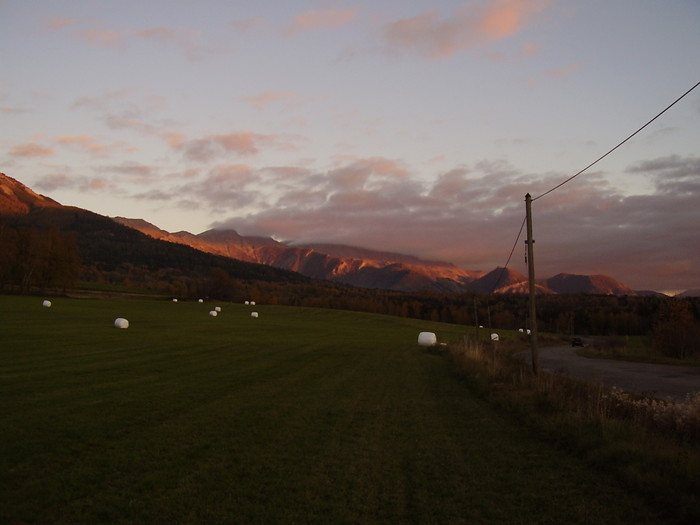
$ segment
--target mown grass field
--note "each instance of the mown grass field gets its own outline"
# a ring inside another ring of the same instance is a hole
[[[472,395],[444,358],[416,346],[418,331],[435,331],[442,340],[461,338],[464,327],[336,310],[189,302],[52,299],[52,308],[41,307],[41,298],[0,296],[0,523],[49,524],[388,523],[665,523],[664,518],[648,507],[644,500],[560,451],[551,448]],[[131,327],[123,331],[113,327],[115,317],[129,318]],[[206,314],[216,304],[223,308],[216,319]]]

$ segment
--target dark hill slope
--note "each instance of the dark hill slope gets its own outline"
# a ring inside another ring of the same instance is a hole
[[[202,252],[183,244],[178,244],[152,238],[132,228],[127,227],[109,218],[83,209],[58,205],[46,207],[31,207],[29,212],[5,216],[5,220],[16,226],[32,226],[40,228],[56,227],[62,233],[71,235],[75,239],[83,265],[111,270],[125,264],[151,269],[173,268],[194,276],[208,276],[216,268],[223,270],[232,277],[249,280],[300,282],[308,282],[307,278],[295,273],[264,265],[246,262]]]

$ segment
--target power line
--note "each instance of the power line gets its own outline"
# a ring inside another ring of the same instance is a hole
[[[557,185],[537,197],[531,200],[534,201],[545,196],[566,184],[599,162],[623,145],[639,133],[662,115],[691,92],[700,85],[700,82],[699,81],[660,112],[629,136],[591,163],[581,170]],[[522,234],[527,219],[527,215],[523,220],[514,244],[506,262],[493,286],[491,293],[495,291],[502,278],[504,273],[507,269],[513,254]]]
[[[492,288],[491,293],[494,293],[503,276],[503,275],[506,270],[522,234],[522,232],[526,222],[526,217],[524,217],[520,229],[507,260]]]
[[[533,201],[537,200],[554,191],[575,178],[609,155],[628,141],[657,119],[692,91],[700,85],[700,82],[698,82],[670,104],[664,109],[650,120],[622,141],[590,164],[572,176],[532,200]]]

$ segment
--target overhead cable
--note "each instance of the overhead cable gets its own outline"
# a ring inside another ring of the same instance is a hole
[[[521,236],[524,227],[526,222],[526,217],[524,217],[518,234],[515,241],[508,258],[506,262],[492,288],[491,293],[494,293],[503,276],[503,275],[506,270]]]
[[[532,199],[532,201],[537,200],[554,191],[575,178],[609,155],[628,141],[657,119],[692,91],[700,85],[699,81],[650,120],[618,144],[597,159],[581,170],[544,193]]]

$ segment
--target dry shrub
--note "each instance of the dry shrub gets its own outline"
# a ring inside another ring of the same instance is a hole
[[[700,439],[700,392],[688,394],[683,402],[676,402],[669,400],[662,400],[647,396],[626,392],[613,387],[604,398],[605,412],[607,417],[625,419],[639,423],[653,430],[676,437],[689,443],[697,443]]]
[[[573,415],[583,421],[603,423],[615,421],[626,421],[686,443],[700,443],[700,391],[690,395],[682,402],[657,399],[649,395],[626,392],[614,387],[610,388],[599,383],[570,377],[562,374],[541,372],[536,376],[531,373],[529,363],[513,358],[511,352],[487,343],[465,339],[462,343],[449,345],[447,353],[459,372],[469,378],[473,385],[492,396],[502,398],[504,392],[511,391],[513,403],[524,403],[528,396],[536,398],[536,408],[541,411],[565,413],[569,416]]]

